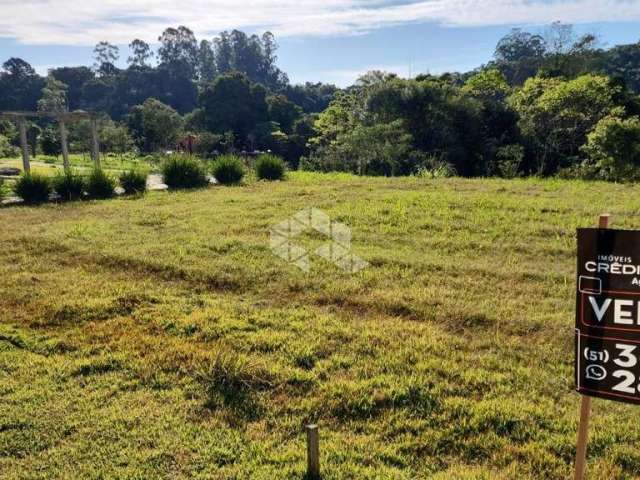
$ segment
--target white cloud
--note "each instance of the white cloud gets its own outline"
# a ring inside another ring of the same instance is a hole
[[[640,0],[244,0],[0,0],[0,37],[8,37],[29,44],[91,45],[102,39],[124,44],[136,36],[152,43],[165,27],[183,24],[189,26],[201,37],[212,36],[220,30],[238,28],[249,30],[271,30],[279,36],[338,35],[358,34],[387,26],[416,22],[432,22],[453,26],[470,26],[524,24],[543,24],[558,20],[575,23],[618,21],[640,21]]]

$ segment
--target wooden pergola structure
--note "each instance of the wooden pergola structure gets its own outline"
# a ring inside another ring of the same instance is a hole
[[[100,168],[99,144],[97,125],[98,113],[82,111],[64,112],[57,112],[11,111],[0,111],[0,118],[12,120],[18,124],[20,135],[20,140],[24,171],[29,173],[30,169],[29,147],[27,140],[27,136],[26,119],[31,117],[50,118],[57,120],[59,126],[64,169],[68,171],[70,168],[68,142],[68,133],[66,127],[66,123],[82,119],[89,119],[91,127],[91,155],[96,168]]]

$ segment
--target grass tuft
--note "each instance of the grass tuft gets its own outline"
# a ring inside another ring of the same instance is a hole
[[[120,174],[119,179],[120,186],[122,187],[126,195],[140,195],[145,193],[147,189],[147,173],[139,170],[129,170]]]
[[[285,164],[281,157],[268,154],[261,154],[256,161],[256,175],[259,180],[282,180],[285,176]]]
[[[227,398],[231,398],[272,386],[273,377],[262,365],[250,361],[245,357],[230,351],[220,351],[211,363],[202,367],[196,377],[208,393],[218,392]]]
[[[111,175],[100,169],[95,168],[91,173],[87,180],[86,188],[88,197],[91,199],[107,199],[112,198],[115,194],[116,181]]]
[[[215,160],[212,167],[212,171],[213,175],[220,184],[227,185],[236,184],[241,181],[245,174],[244,166],[240,158],[234,155],[222,155]]]
[[[73,171],[66,171],[64,172],[59,172],[52,180],[53,189],[62,201],[72,201],[81,199],[85,189],[85,179]]]
[[[161,168],[165,184],[171,189],[187,189],[200,188],[208,185],[208,181],[206,177],[206,173],[204,168],[200,161],[195,158],[184,155],[173,155],[163,163]]]
[[[36,173],[25,173],[16,182],[14,186],[14,191],[16,195],[23,199],[24,202],[30,204],[38,204],[48,201],[52,190],[51,182],[49,178]]]

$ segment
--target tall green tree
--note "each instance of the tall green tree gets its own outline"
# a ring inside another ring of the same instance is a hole
[[[214,51],[216,66],[216,71],[220,74],[224,74],[230,72],[232,69],[232,60],[233,54],[229,32],[223,30],[214,40]]]
[[[129,48],[132,54],[128,57],[127,61],[129,65],[139,67],[147,67],[149,61],[154,55],[150,48],[149,44],[139,39],[135,39],[129,44]]]
[[[600,61],[600,66],[605,73],[613,77],[622,79],[629,88],[637,94],[640,94],[640,42],[633,44],[616,46],[602,54]]]
[[[63,83],[67,86],[67,99],[69,110],[76,110],[82,107],[82,90],[84,85],[95,78],[95,74],[90,68],[82,66],[77,67],[61,67],[50,70],[50,75],[57,80]]]
[[[128,122],[129,128],[133,135],[135,141],[141,150],[147,152],[157,151],[163,149],[172,149],[175,145],[181,133],[183,122],[179,114],[171,107],[155,99],[148,99],[143,104],[133,108],[128,118]]]
[[[483,70],[470,77],[465,83],[462,89],[463,93],[465,93],[479,99],[495,101],[502,101],[511,93],[511,88],[502,72],[495,68]]]
[[[183,25],[176,28],[167,28],[158,39],[161,45],[158,50],[159,61],[168,68],[186,70],[186,73],[190,78],[195,79],[198,66],[198,44],[193,31]]]
[[[36,110],[38,101],[41,95],[41,91],[45,83],[44,79],[37,74],[30,64],[19,58],[13,57],[4,62],[0,71],[0,109],[5,110]]]
[[[335,85],[331,84],[306,82],[305,84],[289,85],[280,90],[291,101],[302,108],[305,113],[317,113],[321,112],[327,108],[335,95],[339,90]]]
[[[614,115],[610,115],[601,119],[587,136],[587,142],[583,148],[589,159],[589,165],[595,168],[598,176],[606,180],[623,181],[637,180],[640,163],[640,117],[633,117],[624,119]]]
[[[461,93],[474,99],[479,107],[477,114],[480,139],[475,148],[480,161],[475,169],[477,174],[487,175],[504,174],[505,169],[501,167],[507,160],[511,162],[511,176],[517,174],[512,170],[524,166],[522,160],[524,155],[523,150],[515,148],[521,140],[519,130],[517,126],[518,116],[505,100],[512,90],[503,74],[498,69],[485,69],[468,78],[461,89]]]
[[[206,83],[212,81],[216,75],[216,69],[215,56],[212,43],[207,40],[202,40],[200,43],[198,53],[198,77],[201,83]]]
[[[302,113],[302,109],[289,100],[283,95],[270,95],[266,97],[269,120],[277,122],[282,131],[288,134],[292,133],[293,126],[297,119],[301,117]]]
[[[88,81],[82,86],[81,105],[82,109],[107,112],[111,112],[115,105],[114,93],[116,89],[116,85],[115,78],[102,76],[104,77],[95,78]]]
[[[106,76],[114,75],[117,71],[115,64],[119,58],[119,47],[110,43],[107,41],[101,41],[96,44],[93,51],[94,57],[94,68],[99,75]]]
[[[41,138],[41,150],[45,155],[58,157],[61,153],[61,144],[59,130],[51,125],[42,131]]]
[[[266,31],[262,36],[254,35],[249,35],[239,30],[234,30],[230,32],[222,31],[214,40],[214,47],[217,73],[222,74],[234,71],[240,72],[246,75],[250,81],[261,84],[270,89],[277,90],[287,87],[289,81],[287,75],[278,68],[275,63],[277,59],[276,53],[278,46],[272,33]]]
[[[515,28],[498,42],[494,54],[494,64],[505,76],[511,85],[522,85],[526,79],[535,75],[540,67],[544,64],[544,60],[547,49],[547,45],[545,40],[541,35],[537,35],[524,31],[519,28]]]
[[[37,104],[38,111],[45,112],[63,112],[68,111],[67,96],[68,86],[57,80],[51,75],[46,78],[46,83],[42,90],[42,95]]]
[[[248,145],[250,134],[255,132],[258,125],[268,120],[268,108],[266,100],[266,90],[260,85],[251,83],[246,76],[237,72],[218,76],[211,84],[206,87],[200,95],[200,106],[202,110],[204,123],[207,129],[214,133],[222,134],[232,131],[241,144]]]
[[[510,103],[519,115],[519,125],[534,152],[534,169],[537,173],[547,175],[556,172],[559,168],[573,165],[580,161],[580,148],[586,141],[587,133],[604,117],[616,111],[617,101],[622,92],[622,87],[613,83],[608,77],[596,75],[585,75],[572,80],[566,81],[555,78],[531,78],[511,96]]]

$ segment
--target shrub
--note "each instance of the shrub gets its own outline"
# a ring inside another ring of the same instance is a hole
[[[496,153],[497,165],[497,169],[501,177],[509,179],[516,178],[520,173],[520,167],[524,158],[524,147],[516,144],[512,144],[508,145],[505,145],[498,148]]]
[[[418,177],[435,179],[436,178],[447,178],[456,176],[456,171],[454,166],[446,161],[442,156],[434,155],[426,155],[417,170],[416,174]]]
[[[273,388],[275,379],[271,372],[263,365],[251,362],[244,356],[238,355],[230,351],[221,351],[213,360],[202,365],[195,373],[195,378],[202,387],[206,397],[206,405],[210,407],[216,407],[221,399],[224,405],[232,407],[239,413],[243,413],[251,416],[255,415],[258,408],[254,396],[258,391]]]
[[[120,175],[119,180],[121,186],[124,190],[125,194],[131,195],[134,194],[141,194],[145,193],[147,186],[146,187],[147,173],[139,170],[129,170],[131,171],[124,172]]]
[[[223,155],[214,161],[212,169],[213,174],[217,181],[222,184],[232,184],[239,183],[244,176],[245,172],[244,167],[240,159],[234,155]]]
[[[18,149],[10,144],[9,140],[5,135],[0,134],[0,157],[12,157],[18,155]]]
[[[115,180],[101,169],[94,169],[88,179],[87,184],[87,191],[89,198],[96,199],[105,199],[113,197],[116,191],[114,191],[116,184]]]
[[[168,158],[162,166],[162,172],[164,180],[168,187],[174,189],[181,189],[196,188],[206,186],[208,182],[206,177],[206,173],[204,168],[200,162],[194,158],[186,156],[175,155]]]
[[[254,390],[258,390],[271,385],[272,381],[270,372],[262,365],[257,363],[253,363],[244,356],[236,354],[230,351],[221,351],[216,356],[213,361],[202,368],[197,372],[196,377],[205,388],[206,390],[215,391],[222,393],[226,396],[231,396]]]
[[[345,171],[362,175],[390,176],[409,174],[413,167],[406,160],[410,157],[413,138],[400,119],[389,123],[379,124],[370,126],[360,125],[347,129],[330,140],[314,149],[309,158],[305,159],[304,168],[322,171]]]
[[[594,165],[587,161],[584,161],[579,164],[559,169],[557,174],[559,178],[567,180],[573,180],[577,179],[586,180],[594,180],[601,179],[600,170]]]
[[[194,150],[200,157],[205,158],[211,158],[215,151],[219,148],[220,142],[223,138],[222,135],[210,133],[211,132],[202,132],[198,134],[198,138],[194,146]]]
[[[85,183],[82,177],[70,171],[60,172],[54,177],[52,184],[53,189],[62,200],[66,201],[77,200],[81,198],[85,188]]]
[[[24,173],[17,181],[14,187],[14,191],[16,195],[23,199],[25,203],[40,203],[45,202],[48,200],[52,190],[50,179],[42,175],[31,173]]]
[[[279,157],[274,155],[264,154],[259,156],[256,162],[256,174],[258,179],[271,180],[280,180],[284,178],[285,172],[285,166],[284,161]]]
[[[610,181],[634,181],[637,177],[637,170],[640,165],[640,117],[634,117],[623,119],[612,115],[603,118],[587,136],[587,143],[581,148],[588,156],[588,165],[595,167],[600,178]]]

